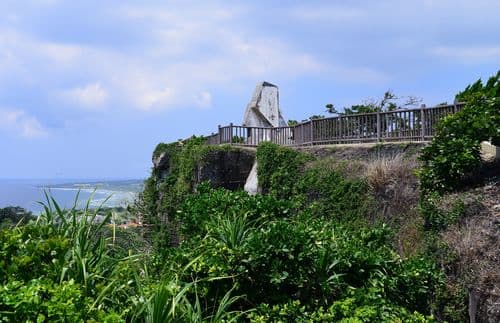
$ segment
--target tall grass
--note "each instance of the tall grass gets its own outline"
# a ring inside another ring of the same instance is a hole
[[[56,200],[45,192],[46,203],[41,203],[44,208],[44,213],[38,218],[38,222],[46,225],[47,230],[51,230],[59,235],[69,239],[71,242],[71,246],[65,257],[65,262],[61,268],[60,277],[60,282],[71,279],[82,286],[86,294],[90,295],[95,288],[97,282],[102,280],[103,277],[107,277],[113,266],[105,265],[110,259],[108,256],[107,239],[103,232],[111,216],[111,212],[108,212],[103,218],[98,221],[101,208],[109,198],[105,199],[99,207],[95,209],[90,209],[90,205],[93,195],[88,199],[82,211],[77,209],[79,193],[76,194],[75,200],[72,208],[68,209],[64,209],[60,207]]]
[[[255,222],[250,220],[247,212],[243,214],[236,212],[232,212],[229,214],[218,214],[214,216],[208,224],[207,230],[210,235],[224,243],[231,249],[236,249],[242,246],[252,229]]]
[[[108,197],[97,209],[90,209],[93,193],[87,201],[83,209],[77,209],[79,194],[76,195],[73,206],[68,209],[63,209],[51,195],[45,191],[46,201],[41,204],[45,210],[35,222],[49,235],[57,235],[67,238],[70,244],[63,259],[63,263],[54,264],[59,272],[59,282],[72,281],[80,285],[84,295],[92,301],[86,310],[89,318],[95,310],[115,311],[121,315],[123,319],[133,322],[234,322],[246,312],[230,310],[231,305],[239,300],[242,296],[232,296],[234,287],[209,306],[200,300],[197,288],[200,281],[183,282],[179,279],[184,271],[194,264],[200,257],[194,259],[177,273],[166,278],[150,277],[145,256],[130,251],[128,257],[116,258],[112,252],[114,245],[113,233],[108,232],[108,224],[112,215],[111,210],[101,217],[101,210]],[[229,218],[219,217],[220,230],[218,237],[229,245],[236,247],[246,238],[249,228],[249,222],[246,216],[236,216]]]
[[[239,300],[242,296],[231,296],[233,289],[229,290],[212,309],[212,311],[207,311],[203,307],[196,289],[197,283],[189,283],[183,284],[176,279],[172,279],[162,283],[156,289],[133,318],[133,322],[159,323],[168,322],[210,322],[214,323],[223,322],[236,322],[240,317],[246,313],[241,311],[231,311],[230,306]],[[194,298],[188,296],[194,292]]]
[[[398,219],[401,215],[407,214],[409,210],[418,206],[419,192],[418,180],[415,174],[418,164],[416,160],[412,159],[405,159],[399,154],[391,157],[383,157],[367,163],[366,175],[375,199],[378,203],[377,207],[375,208],[383,220],[391,222]]]

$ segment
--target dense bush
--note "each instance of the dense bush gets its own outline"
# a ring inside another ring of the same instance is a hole
[[[293,196],[293,190],[306,162],[312,160],[312,156],[308,155],[286,147],[281,147],[275,144],[268,142],[263,142],[258,147],[256,156],[258,163],[257,169],[259,185],[264,193],[279,198],[289,198]]]
[[[462,184],[463,179],[476,169],[481,164],[480,153],[480,145],[482,141],[490,141],[494,144],[500,145],[500,70],[495,76],[491,77],[484,86],[480,80],[457,95],[457,99],[467,102],[465,108],[455,114],[445,117],[438,125],[437,132],[430,145],[424,148],[420,159],[424,162],[420,173],[422,190],[424,194],[434,191],[441,193],[458,189]]]
[[[367,181],[356,178],[346,178],[340,171],[323,164],[314,162],[312,156],[287,147],[283,147],[270,143],[262,143],[257,149],[258,171],[259,184],[264,192],[278,199],[292,201],[296,207],[303,209],[308,208],[311,216],[324,216],[332,218],[347,220],[357,220],[362,218],[369,202],[368,193],[369,187]]]
[[[185,224],[183,232],[185,238],[179,247],[171,250],[165,255],[163,272],[184,272],[180,279],[199,281],[197,293],[188,297],[199,297],[211,304],[217,304],[217,296],[232,290],[235,295],[245,296],[233,304],[233,309],[250,312],[249,319],[257,321],[279,320],[286,321],[302,312],[313,321],[348,318],[379,320],[394,318],[424,318],[423,314],[428,315],[435,294],[442,284],[441,275],[430,259],[420,258],[402,260],[391,248],[391,230],[384,226],[375,228],[342,224],[328,217],[311,216],[308,209],[301,211],[290,209],[291,203],[280,201],[268,196],[250,196],[245,193],[211,189],[205,186],[187,200],[181,209],[180,216]]]
[[[8,206],[10,207],[0,208],[0,228],[13,226],[17,224],[24,224],[35,218],[31,213],[22,208],[17,206],[18,207]]]
[[[436,300],[432,306],[437,317],[442,321],[459,322],[466,321],[468,317],[467,306],[467,289],[463,272],[475,270],[462,268],[457,264],[466,261],[453,252],[450,243],[446,241],[446,234],[450,235],[450,230],[458,230],[464,222],[463,218],[467,215],[479,215],[479,210],[472,208],[468,209],[461,199],[454,198],[449,192],[459,190],[467,185],[467,181],[477,176],[482,165],[480,150],[482,141],[489,141],[496,146],[500,145],[500,71],[484,84],[480,79],[455,96],[457,101],[466,103],[464,109],[442,119],[438,125],[436,134],[431,143],[424,148],[420,158],[423,164],[419,172],[422,195],[420,201],[420,212],[425,222],[427,254],[438,262],[446,276],[446,285],[437,292]],[[460,241],[467,241],[471,239],[469,235],[455,233]],[[485,256],[474,254],[474,262],[480,262]],[[467,253],[473,254],[472,242],[466,247]],[[469,260],[465,268],[472,264]],[[483,231],[473,227],[474,231]],[[485,251],[481,245],[481,253]],[[477,272],[472,275],[477,277]],[[453,229],[448,228],[453,225]]]
[[[367,206],[369,205],[368,184],[366,180],[358,179],[348,179],[341,175],[338,171],[321,167],[312,167],[304,171],[303,175],[296,179],[296,184],[293,197],[300,200],[310,209],[311,215],[316,216],[323,216],[343,220],[354,221],[362,219],[365,214]]]
[[[97,225],[96,220],[98,210],[92,211],[88,210],[78,211],[74,208],[69,210],[61,210],[55,201],[49,201],[44,212],[37,220],[10,230],[0,230],[0,281],[3,286],[0,292],[0,312],[3,319],[9,321],[66,321],[97,320],[112,319],[120,310],[124,316],[127,309],[123,305],[131,306],[134,284],[121,281],[118,286],[115,279],[123,270],[128,271],[126,275],[130,278],[133,262],[130,258],[118,259],[110,256],[113,246],[107,246],[105,220]]]
[[[178,237],[176,233],[177,229],[170,230],[179,226],[178,211],[184,200],[190,196],[195,190],[195,176],[196,168],[210,152],[218,150],[228,151],[233,149],[230,145],[220,146],[211,146],[205,145],[206,138],[193,136],[189,139],[184,141],[167,144],[162,143],[158,144],[153,154],[153,160],[165,153],[168,157],[168,164],[165,168],[167,171],[163,174],[159,174],[159,169],[153,168],[152,174],[145,182],[144,190],[140,195],[135,204],[135,212],[139,213],[143,218],[145,223],[153,228],[152,233],[152,240],[157,248],[163,249],[171,245],[177,244]]]
[[[464,203],[461,201],[454,201],[453,205],[446,208],[442,206],[444,198],[434,192],[428,194],[420,203],[420,207],[421,213],[425,221],[424,227],[428,230],[438,231],[445,229],[450,225],[453,224],[464,215]]]

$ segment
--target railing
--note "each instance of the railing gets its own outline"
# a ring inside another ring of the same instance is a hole
[[[219,126],[218,132],[207,136],[207,144],[212,145],[226,144],[248,146],[257,146],[260,142],[269,141],[280,145],[291,146],[351,143],[389,142],[412,141],[427,141],[433,137],[438,120],[444,116],[459,111],[464,107],[463,102],[451,105],[442,105],[428,108],[424,107],[413,109],[401,109],[392,111],[363,114],[343,115],[329,118],[315,119],[300,123],[294,126],[270,128],[238,126],[231,124],[227,126]]]

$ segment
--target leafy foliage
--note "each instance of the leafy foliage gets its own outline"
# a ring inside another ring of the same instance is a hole
[[[434,192],[427,195],[420,203],[421,213],[425,221],[424,227],[428,230],[439,231],[445,229],[450,225],[454,223],[463,216],[464,212],[464,203],[461,201],[457,201],[452,205],[451,209],[445,209],[439,204],[442,204],[443,197]]]
[[[391,248],[391,231],[385,226],[375,228],[342,224],[327,217],[314,217],[306,210],[293,209],[291,201],[280,201],[268,196],[250,196],[245,193],[211,189],[205,185],[198,192],[184,203],[180,216],[186,225],[183,230],[185,239],[178,248],[170,251],[163,262],[170,272],[179,272],[186,264],[191,264],[180,279],[198,280],[198,292],[193,297],[201,297],[211,303],[216,303],[216,295],[221,295],[232,289],[236,295],[245,295],[233,305],[243,311],[251,311],[247,318],[253,321],[296,320],[300,315],[314,321],[335,320],[350,318],[378,320],[401,318],[419,318],[420,322],[431,319],[419,313],[428,314],[437,289],[442,285],[441,275],[430,259],[420,258],[401,260]],[[349,308],[342,310],[343,304],[351,304]]]
[[[259,184],[263,192],[272,196],[279,198],[286,198],[292,196],[298,174],[300,174],[306,162],[312,160],[313,157],[299,152],[290,148],[285,147],[281,147],[275,144],[268,142],[263,142],[258,146],[257,153],[257,158],[258,164],[257,169]]]
[[[96,221],[99,210],[89,210],[88,206],[82,211],[76,210],[76,206],[68,210],[64,210],[51,198],[47,197],[44,213],[34,222],[8,230],[0,231],[1,240],[0,257],[0,281],[4,286],[0,291],[0,312],[4,318],[10,321],[38,320],[63,321],[67,320],[76,321],[92,319],[108,319],[118,311],[124,309],[121,304],[133,305],[130,302],[134,284],[117,285],[116,276],[124,268],[132,268],[133,258],[115,259],[109,255],[114,246],[109,246],[105,234],[106,219],[100,223]],[[125,262],[127,267],[121,267]]]
[[[294,192],[295,198],[300,200],[310,209],[311,215],[318,216],[323,216],[345,220],[358,220],[362,218],[369,204],[368,192],[369,186],[365,180],[353,179],[348,179],[341,175],[339,172],[320,165],[311,167],[305,170],[303,176],[296,180],[296,184]]]
[[[283,147],[270,143],[263,143],[257,148],[258,172],[259,183],[263,191],[278,199],[292,201],[295,206],[301,208],[309,208],[310,214],[316,216],[336,217],[338,219],[353,219],[362,217],[369,201],[367,197],[368,185],[366,181],[355,179],[348,179],[341,174],[341,172],[321,164],[313,162],[313,157],[290,148]]]
[[[326,112],[333,114],[347,115],[369,113],[382,112],[389,111],[393,111],[403,107],[410,107],[415,106],[423,100],[419,98],[414,96],[406,96],[399,97],[390,90],[387,90],[384,94],[382,98],[378,100],[371,99],[366,101],[361,104],[352,105],[351,107],[344,107],[344,112],[338,112],[333,104],[325,104]]]
[[[142,213],[145,223],[154,227],[152,241],[159,248],[163,248],[168,246],[173,243],[175,238],[167,228],[168,225],[173,225],[176,221],[177,210],[183,201],[194,189],[193,185],[194,183],[193,179],[196,165],[209,151],[220,148],[205,145],[205,137],[193,137],[185,141],[168,144],[160,143],[156,148],[153,154],[153,160],[165,153],[168,157],[168,173],[163,177],[158,174],[158,170],[154,168],[150,177],[145,182],[144,192],[140,195],[135,207],[138,213]],[[225,147],[221,149],[230,149]]]
[[[457,113],[446,117],[439,123],[436,134],[430,145],[424,148],[421,157],[423,164],[420,174],[422,191],[426,193],[434,191],[442,193],[459,188],[464,178],[469,175],[480,165],[480,142],[491,140],[493,144],[500,144],[500,70],[496,76],[491,77],[484,86],[480,80],[469,86],[462,92],[458,94],[456,98],[466,102],[465,108]]]
[[[16,225],[19,223],[24,224],[35,218],[32,213],[27,211],[20,207],[8,206],[10,207],[0,208],[0,228],[5,227]]]

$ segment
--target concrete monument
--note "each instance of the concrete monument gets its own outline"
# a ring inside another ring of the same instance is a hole
[[[279,105],[279,91],[277,86],[268,82],[260,82],[256,87],[251,100],[246,109],[242,125],[250,127],[264,127],[268,128],[275,127],[283,127],[287,126],[286,122],[282,115]]]
[[[246,109],[242,125],[249,127],[269,128],[282,127],[286,127],[287,124],[281,112],[279,104],[279,91],[277,86],[268,82],[260,82],[256,87],[251,100]],[[257,160],[253,166],[244,186],[244,189],[250,194],[255,194],[259,191],[257,173]],[[270,129],[265,131],[253,129],[249,129],[247,141],[257,142],[271,140],[272,132]]]

